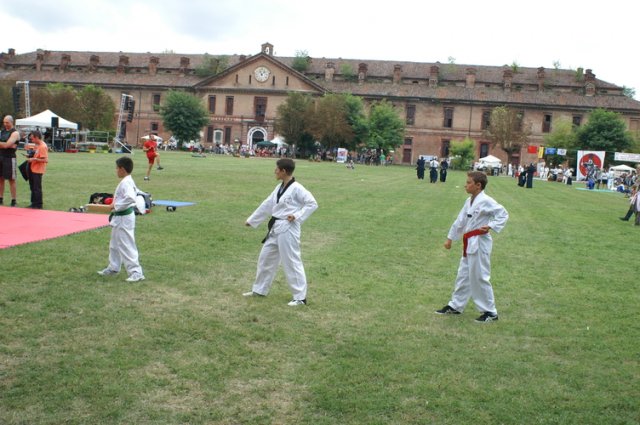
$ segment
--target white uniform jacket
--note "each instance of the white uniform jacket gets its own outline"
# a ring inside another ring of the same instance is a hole
[[[476,196],[472,206],[470,196],[466,201],[457,218],[450,228],[447,238],[451,240],[459,240],[463,238],[464,234],[481,227],[487,225],[494,231],[499,232],[503,229],[509,217],[507,210],[504,207],[482,191]],[[477,253],[480,248],[485,253],[490,253],[492,248],[492,238],[489,232],[468,239],[467,253],[472,254]]]
[[[277,186],[274,190],[253,213],[247,220],[250,226],[255,228],[264,221],[272,216],[277,218],[270,232],[276,235],[286,232],[291,232],[299,239],[301,226],[306,219],[319,207],[313,195],[298,182],[293,182],[287,189],[278,201],[277,197],[281,184]],[[290,223],[287,219],[287,215],[293,215],[296,219]]]
[[[113,199],[115,212],[126,210],[127,208],[135,206],[135,199],[137,195],[137,190],[134,182],[131,176],[128,175],[121,179],[121,180],[117,187]],[[135,218],[134,213],[124,216],[114,216],[111,221],[111,227],[123,221],[128,221]]]

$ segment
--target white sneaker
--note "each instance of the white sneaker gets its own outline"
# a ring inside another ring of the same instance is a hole
[[[246,292],[242,294],[244,298],[245,297],[262,297],[266,296],[252,291],[250,292]]]
[[[148,181],[149,179],[148,175],[147,177],[146,175],[144,178],[145,181]]]
[[[110,269],[108,268],[106,268],[102,270],[97,272],[99,275],[104,276],[108,276],[118,274],[118,272]]]
[[[145,280],[145,278],[143,275],[139,274],[135,274],[130,276],[125,280],[128,282],[137,282]]]
[[[288,303],[288,306],[295,306],[302,305],[306,305],[306,299],[302,300],[293,300]]]

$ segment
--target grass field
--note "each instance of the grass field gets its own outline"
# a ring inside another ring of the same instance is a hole
[[[186,153],[162,153],[163,171],[153,170],[151,181],[143,182],[146,157],[136,152],[134,180],[155,198],[197,202],[172,213],[158,207],[148,216],[138,217],[136,234],[146,281],[127,285],[124,274],[104,279],[95,273],[107,265],[109,227],[0,251],[0,424],[636,424],[640,423],[640,297],[636,252],[640,229],[619,220],[629,205],[621,194],[576,190],[582,186],[534,181],[534,189],[522,189],[508,177],[490,177],[487,192],[506,207],[511,217],[504,231],[494,237],[492,280],[501,321],[486,325],[473,323],[478,314],[471,303],[461,317],[442,317],[432,312],[448,302],[461,250],[459,242],[449,251],[442,248],[448,229],[464,201],[465,173],[452,171],[446,184],[417,181],[413,168],[400,166],[347,168],[337,164],[298,161],[295,177],[315,195],[320,207],[302,228],[303,257],[309,282],[308,307],[287,307],[290,295],[281,271],[269,297],[245,299],[240,294],[250,289],[265,228],[248,229],[243,222],[275,186],[274,160],[221,157],[195,158]],[[53,154],[44,181],[45,209],[64,210],[86,203],[91,192],[112,192],[117,184],[113,154]],[[19,205],[28,206],[28,185],[19,181]]]

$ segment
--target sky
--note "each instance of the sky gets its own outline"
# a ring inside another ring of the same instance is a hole
[[[640,2],[625,0],[610,0],[606,2],[571,2],[559,0],[539,0],[528,2],[509,2],[505,0],[457,1],[394,0],[389,2],[334,0],[311,2],[295,0],[22,0],[3,5],[0,11],[0,21],[4,29],[0,38],[0,52],[13,47],[19,55],[39,49],[58,51],[133,52],[227,55],[259,53],[262,43],[271,42],[276,56],[295,56],[297,52],[305,52],[313,58],[334,58],[420,62],[433,62],[496,66],[516,64],[522,67],[576,69],[591,69],[598,79],[635,89],[636,99],[640,100],[640,59],[636,23],[640,10]]]

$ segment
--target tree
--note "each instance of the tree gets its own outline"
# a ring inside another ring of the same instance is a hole
[[[344,95],[338,94],[327,94],[316,102],[315,109],[308,127],[310,132],[316,140],[320,141],[323,146],[328,149],[342,147],[353,147],[354,132],[347,118],[348,114],[347,102]]]
[[[308,53],[305,49],[301,51],[297,51],[292,63],[292,68],[299,72],[303,73],[307,71],[308,68],[311,63],[311,59],[308,55]]]
[[[470,169],[475,157],[475,141],[467,137],[463,140],[459,141],[452,141],[450,148],[450,154],[453,158],[452,163],[453,168],[464,170]]]
[[[623,86],[623,95],[633,99],[635,97],[636,93],[635,89],[630,87]]]
[[[494,108],[491,112],[490,123],[486,131],[486,136],[492,141],[492,148],[497,146],[507,153],[508,157],[508,163],[513,163],[513,154],[519,152],[528,141],[530,133],[530,126],[525,124],[521,113],[504,106]]]
[[[606,162],[613,162],[614,152],[623,152],[634,145],[634,140],[630,133],[626,130],[626,125],[624,121],[618,113],[601,109],[596,109],[590,115],[587,123],[578,130],[577,135],[578,143],[581,148],[585,150],[591,150],[606,151]]]
[[[343,94],[346,108],[346,118],[353,131],[354,136],[350,145],[345,147],[349,149],[354,149],[359,145],[364,144],[367,139],[369,130],[369,123],[366,115],[364,111],[364,105],[361,97],[358,97],[351,94]]]
[[[578,142],[577,136],[576,127],[569,119],[561,119],[554,123],[552,132],[544,136],[545,145],[552,147],[570,150],[575,150]],[[564,156],[554,155],[546,155],[546,160],[547,164],[558,164],[564,161],[568,158],[571,158],[571,155]]]
[[[92,85],[84,86],[77,94],[77,98],[81,114],[80,121],[84,127],[93,130],[108,130],[114,127],[114,121],[115,105],[111,99],[102,88]]]
[[[290,92],[285,102],[278,106],[275,124],[275,131],[284,137],[289,145],[296,144],[305,155],[313,151],[313,138],[307,128],[313,102],[313,100],[310,95],[297,92]]]
[[[160,114],[163,120],[165,128],[172,132],[174,136],[178,139],[179,147],[185,142],[193,140],[199,140],[201,130],[209,121],[209,116],[207,111],[202,104],[199,98],[190,94],[175,90],[171,90],[166,94],[165,103],[160,109]]]
[[[207,77],[214,76],[222,72],[227,68],[229,63],[229,59],[227,55],[213,56],[206,53],[205,52],[202,62],[199,66],[195,68],[195,74],[200,77]]]
[[[0,83],[0,116],[11,115],[16,118],[17,114],[14,108],[12,94],[12,90],[15,85],[15,81],[4,81]],[[20,109],[24,109],[24,105],[22,105]]]
[[[344,81],[353,81],[357,80],[357,76],[356,76],[354,71],[352,65],[348,63],[342,63],[340,67],[340,74],[341,74]]]
[[[402,145],[404,141],[405,124],[401,119],[391,103],[384,100],[383,101],[372,104],[369,116],[369,129],[368,138],[366,143],[367,147],[372,148],[380,149],[387,152]]]
[[[34,91],[31,95],[31,110],[40,112],[48,109],[60,116],[70,121],[75,122],[81,121],[82,115],[81,108],[77,101],[77,92],[73,87],[62,83],[48,84],[43,88]]]

